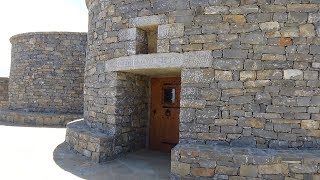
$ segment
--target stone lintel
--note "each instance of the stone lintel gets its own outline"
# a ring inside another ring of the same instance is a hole
[[[165,24],[169,23],[168,22],[168,17],[165,15],[153,15],[151,16],[147,16],[132,18],[129,21],[129,27],[134,28],[138,27],[141,28],[151,26],[155,26]]]
[[[124,57],[116,58],[105,62],[105,67],[107,72],[118,71],[131,72],[135,72],[139,74],[147,74],[151,75],[155,74],[159,71],[168,73],[169,72],[175,73],[176,72],[180,72],[182,68],[200,68],[211,67],[212,63],[212,59],[211,51],[196,51],[198,52],[178,53],[168,53],[146,54],[135,55]]]

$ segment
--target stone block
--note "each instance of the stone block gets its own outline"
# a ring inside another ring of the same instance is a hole
[[[242,127],[234,126],[221,126],[221,133],[230,134],[241,134],[243,129]]]
[[[259,11],[259,7],[255,5],[243,5],[245,6],[234,7],[230,8],[231,15],[232,14],[244,14],[257,13]]]
[[[280,29],[280,24],[277,22],[267,22],[263,23],[260,23],[260,29],[263,31],[276,31]]]
[[[320,106],[320,96],[314,96],[312,97],[311,98],[311,106]]]
[[[280,46],[289,46],[293,44],[293,42],[292,38],[288,37],[284,38],[280,38],[279,43]]]
[[[215,73],[215,80],[220,81],[231,81],[233,80],[232,71],[222,71],[216,70]]]
[[[185,99],[181,100],[181,105],[179,105],[183,108],[204,108],[206,104],[206,100],[198,100],[188,99]]]
[[[215,34],[211,34],[209,35],[193,35],[189,37],[189,41],[191,44],[202,43],[206,43],[215,42],[216,40],[216,36]]]
[[[294,37],[298,37],[300,36],[300,32],[298,27],[282,27],[280,31],[281,36],[284,37],[292,37],[290,38]]]
[[[249,33],[251,34],[247,34],[241,35],[240,41],[242,42],[240,43],[249,44],[265,44],[267,40],[266,39],[262,33]]]
[[[206,68],[204,69],[190,69],[182,71],[182,83],[209,83],[214,81],[214,75],[215,77],[214,70],[210,68]]]
[[[228,14],[229,12],[229,7],[227,6],[208,6],[210,7],[205,7],[204,12],[206,14]]]
[[[129,27],[135,28],[136,27],[142,28],[144,27],[151,26],[155,26],[165,24],[169,23],[168,22],[168,18],[164,15],[155,15],[151,16],[145,16],[133,18],[129,19]]]
[[[244,87],[248,88],[252,88],[265,87],[270,85],[271,83],[271,81],[269,80],[257,80],[255,81],[250,81],[244,82]]]
[[[301,25],[299,26],[300,36],[303,37],[315,37],[316,35],[316,33],[315,28],[313,24],[303,24],[305,25]]]
[[[287,7],[283,5],[275,5],[272,4],[268,5],[262,5],[261,8],[262,12],[267,13],[285,13],[287,11]]]
[[[219,88],[224,89],[236,89],[241,88],[243,87],[243,83],[239,81],[220,81],[218,84]]]
[[[174,24],[160,25],[158,28],[158,38],[161,39],[167,39],[183,37],[184,35],[184,24],[178,23]]]
[[[217,141],[222,140],[226,140],[226,134],[220,133],[198,133],[198,138],[202,140],[212,140]]]
[[[311,120],[302,120],[301,123],[301,128],[304,129],[309,129],[307,130],[312,129],[319,129],[319,121]]]
[[[200,67],[202,68],[211,67],[212,65],[212,59],[213,59],[211,51],[198,51],[196,52],[190,52],[184,53],[186,57],[184,60],[183,65],[183,67],[194,68]]]
[[[267,122],[263,119],[251,118],[246,118],[243,120],[239,120],[239,126],[246,127],[261,129],[263,129],[266,123]]]
[[[193,168],[191,169],[191,173],[193,176],[208,177],[213,177],[215,174],[215,169],[207,168]]]
[[[256,80],[256,72],[254,71],[241,71],[240,74],[240,79],[241,81],[245,81],[249,80],[251,81]]]
[[[288,70],[284,70],[284,73],[283,78],[285,79],[289,79],[302,80],[303,78],[303,71],[298,69],[286,69]]]
[[[319,5],[317,4],[289,4],[287,5],[287,9],[290,13],[290,11],[297,12],[317,12],[319,9]]]
[[[219,34],[225,34],[229,32],[230,31],[230,27],[229,23],[224,22],[222,23],[215,23],[214,25],[210,24],[206,24],[202,26],[202,33],[206,34],[210,34],[214,33]]]
[[[197,110],[196,111],[196,117],[202,119],[214,119],[219,117],[219,112],[217,108],[203,108],[205,109]]]
[[[179,175],[183,177],[184,176],[186,176],[190,174],[190,168],[191,170],[190,164],[177,162],[175,161],[171,161],[171,172],[175,174]]]
[[[215,172],[216,174],[231,175],[237,175],[238,170],[239,169],[235,167],[221,166],[217,166]]]
[[[290,172],[295,173],[303,174],[312,173],[316,173],[318,170],[318,166],[314,164],[289,164],[289,168]]]
[[[233,119],[216,119],[215,118],[214,125],[219,126],[233,126],[237,125],[237,121]]]
[[[317,71],[304,71],[304,80],[318,80],[319,74],[319,72]]]
[[[253,135],[258,137],[272,139],[276,139],[277,137],[277,133],[273,132],[274,131],[269,131],[261,129],[253,129],[252,132]]]
[[[214,59],[213,62],[213,67],[214,69],[223,70],[242,70],[244,65],[244,64],[243,60],[237,59],[230,60],[220,59]]]
[[[248,104],[253,102],[253,97],[251,96],[239,96],[237,97],[230,97],[229,104]]]
[[[311,45],[310,48],[310,54],[320,54],[320,45]]]
[[[286,60],[286,56],[285,55],[273,54],[264,54],[263,53],[262,58],[261,60],[268,61],[284,61]]]
[[[260,165],[258,166],[258,170],[259,174],[276,174],[281,175],[279,174],[286,175],[289,173],[289,169],[288,164],[271,164],[269,165]]]
[[[245,128],[244,127],[242,134],[243,135],[245,136],[243,137],[239,136],[234,139],[233,138],[230,142],[230,146],[237,147],[248,147],[255,148],[257,147],[257,143],[256,138],[251,136],[251,129]],[[238,134],[233,134],[236,135]]]
[[[239,58],[247,58],[248,56],[248,52],[247,50],[233,49],[226,49],[224,50],[223,51],[223,57],[226,58],[238,59]]]
[[[308,17],[308,13],[296,12],[290,12],[288,15],[288,22],[291,23],[305,24],[307,21]]]
[[[259,80],[272,79],[270,80],[278,79],[282,79],[283,75],[281,70],[265,70],[261,71],[257,71],[257,79]]]
[[[223,21],[231,23],[241,24],[245,24],[246,23],[246,19],[244,15],[223,15]]]
[[[254,165],[241,165],[240,168],[240,176],[247,177],[258,177],[258,167]]]
[[[254,45],[253,50],[254,48],[254,53],[269,54],[285,54],[285,48],[283,47],[278,46],[274,46],[258,45]]]
[[[195,113],[195,109],[189,108],[181,108],[180,111],[180,122],[185,122],[189,123],[194,121],[196,118]]]
[[[270,13],[251,13],[253,14],[249,14],[246,16],[248,24],[249,23],[259,23],[270,22],[272,18],[272,14]]]
[[[308,19],[308,23],[315,23],[320,22],[320,13],[309,13]]]
[[[297,97],[297,101],[296,99],[297,103],[297,106],[310,106],[311,102],[311,97]]]
[[[203,99],[210,101],[216,101],[220,99],[221,95],[221,91],[218,89],[213,89],[210,88],[206,89],[201,89],[200,94],[200,98]]]
[[[136,40],[137,36],[137,32],[136,28],[131,28],[129,29],[121,29],[119,32],[119,36],[118,34],[119,41],[132,41]]]

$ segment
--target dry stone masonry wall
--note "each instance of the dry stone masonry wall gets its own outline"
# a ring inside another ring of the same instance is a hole
[[[86,33],[45,32],[41,33],[30,33],[15,35],[10,40],[12,44],[12,52],[11,67],[9,85],[9,94],[8,109],[0,109],[0,120],[5,121],[22,124],[51,126],[56,125],[65,125],[69,122],[83,117],[83,88],[86,48]]]
[[[131,107],[145,104],[142,99],[147,98],[145,95],[125,90],[139,89],[143,91],[148,86],[137,83],[136,78],[147,78],[142,76],[117,72],[110,72],[107,62],[121,57],[132,56],[136,59],[149,56],[145,54],[159,53],[158,57],[175,58],[177,53],[188,56],[180,66],[182,83],[181,87],[180,143],[172,152],[172,179],[215,178],[219,179],[238,178],[264,178],[287,177],[301,179],[310,177],[304,174],[318,175],[318,161],[308,161],[311,155],[317,156],[320,145],[320,81],[319,77],[320,61],[320,0],[189,0],[134,0],[136,1],[87,0],[89,15],[88,50],[85,73],[84,114],[86,128],[82,131],[70,125],[68,129],[67,138],[71,147],[97,161],[109,160],[114,156],[134,149],[125,140],[140,142],[143,138],[129,138],[132,131],[135,137],[145,134],[136,132],[143,127],[146,120],[145,112]],[[107,139],[100,138],[104,143],[95,141],[98,148],[92,148],[92,137],[101,137],[97,132],[105,134]],[[136,100],[124,105],[119,102],[132,96]],[[122,143],[117,143],[119,135],[123,135]],[[133,126],[138,118],[141,126]],[[224,156],[219,152],[227,152],[231,157]],[[242,167],[238,164],[240,160],[246,167]],[[296,159],[285,154],[292,154]]]
[[[14,36],[10,39],[12,44],[12,61],[10,77],[9,94],[9,109],[14,110],[19,110],[33,112],[62,113],[83,113],[83,78],[85,62],[86,42],[86,33],[28,33]]]
[[[9,78],[4,78],[4,77],[2,78],[1,76],[0,81],[0,108],[3,108],[7,106],[8,100],[8,86]]]

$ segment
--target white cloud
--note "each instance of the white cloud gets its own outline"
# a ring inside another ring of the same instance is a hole
[[[1,2],[0,11],[0,20],[1,24],[0,29],[0,77],[9,76],[10,64],[10,57],[11,45],[8,39],[12,36],[19,33],[32,32],[55,31],[87,32],[87,10],[85,4],[85,0],[10,0]]]

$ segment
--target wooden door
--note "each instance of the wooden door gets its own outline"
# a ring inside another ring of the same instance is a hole
[[[159,150],[165,152],[169,152],[179,141],[179,125],[180,103],[180,85],[181,83],[180,78],[155,78],[151,79],[151,99],[150,132],[150,149],[155,150]]]

